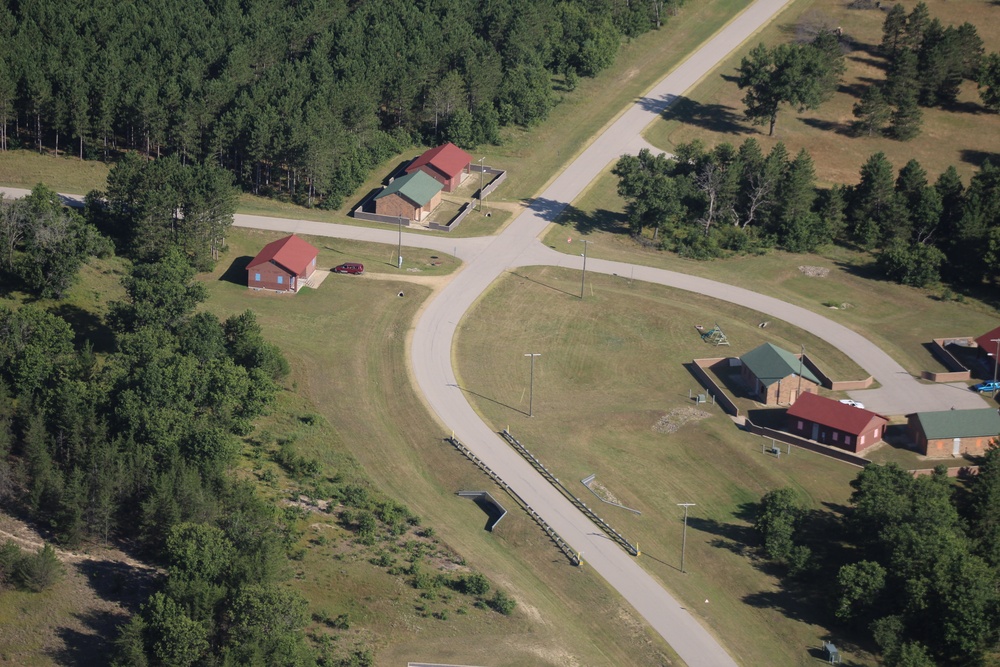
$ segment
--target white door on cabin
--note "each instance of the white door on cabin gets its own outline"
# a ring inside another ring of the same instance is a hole
[[[952,456],[957,458],[960,454],[960,450],[961,438],[953,438],[953,447]]]

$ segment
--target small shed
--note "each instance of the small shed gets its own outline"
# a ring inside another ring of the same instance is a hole
[[[959,456],[965,454],[983,454],[992,440],[1000,435],[1000,414],[994,407],[968,410],[953,410],[915,413],[908,416],[908,428],[919,452],[925,456],[936,457]]]
[[[263,289],[284,292],[296,292],[305,284],[316,268],[318,252],[317,248],[293,234],[266,245],[247,266],[248,280],[247,284],[250,289]]]
[[[975,341],[982,354],[990,359],[991,363],[994,362],[998,347],[998,343],[994,341],[1000,340],[1000,326],[976,338]]]
[[[766,405],[793,405],[799,395],[807,393],[816,393],[821,382],[809,368],[800,362],[799,357],[770,343],[765,343],[739,358],[742,364],[741,375],[753,395]]]
[[[888,419],[883,416],[865,409],[851,406],[832,399],[805,392],[786,413],[786,429],[795,434],[824,444],[859,453],[882,440]]]
[[[441,202],[441,193],[443,186],[436,180],[422,171],[414,171],[394,180],[375,197],[375,208],[377,214],[404,218],[415,221],[423,220]]]
[[[439,146],[428,150],[416,158],[406,169],[407,173],[422,171],[441,183],[445,192],[452,192],[460,186],[465,177],[471,173],[471,155],[450,142]]]

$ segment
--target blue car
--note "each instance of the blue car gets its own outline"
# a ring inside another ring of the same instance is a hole
[[[1000,381],[987,381],[972,386],[971,388],[975,391],[982,393],[989,392],[995,392],[1000,390]]]

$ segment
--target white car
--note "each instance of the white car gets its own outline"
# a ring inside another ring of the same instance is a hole
[[[854,407],[864,409],[865,406],[860,402],[850,399],[840,399],[840,403]]]

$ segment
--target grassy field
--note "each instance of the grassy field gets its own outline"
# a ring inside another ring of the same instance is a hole
[[[629,235],[623,211],[624,203],[616,192],[616,178],[606,171],[583,196],[568,209],[546,235],[545,243],[563,252],[573,253],[582,236],[593,242],[588,247],[589,256],[653,266],[740,285],[820,313],[863,334],[900,362],[906,369],[918,375],[922,370],[946,370],[923,346],[934,337],[978,335],[997,326],[998,314],[993,306],[969,298],[962,302],[941,300],[941,291],[906,287],[876,278],[870,255],[830,246],[824,254],[807,255],[773,251],[761,257],[745,256],[702,262],[680,258],[673,254],[640,247]],[[809,277],[799,269],[803,266],[813,266],[829,270],[825,277]],[[696,323],[707,323],[702,315]],[[833,309],[827,303],[842,306]]]
[[[507,427],[559,478],[586,501],[590,494],[578,481],[591,473],[622,504],[642,511],[641,516],[598,503],[598,513],[642,549],[641,564],[682,599],[686,607],[716,632],[741,664],[811,665],[816,658],[808,651],[829,635],[836,635],[838,647],[845,642],[835,629],[824,626],[820,608],[786,593],[749,547],[753,505],[766,490],[790,485],[811,508],[837,507],[847,500],[856,468],[799,450],[777,460],[761,453],[761,439],[739,431],[719,407],[701,406],[702,414],[694,413],[687,392],[700,386],[683,365],[692,358],[719,352],[701,340],[691,322],[732,322],[730,337],[744,350],[767,340],[792,348],[801,335],[793,330],[761,330],[740,308],[664,288],[603,276],[592,277],[593,294],[582,302],[571,294],[579,273],[550,268],[537,268],[504,278],[465,319],[455,351],[460,380],[483,417],[497,429]],[[681,536],[679,502],[694,502],[687,539],[687,576],[678,573]],[[528,368],[519,351],[529,349],[543,353],[535,368],[533,419],[527,419]],[[875,664],[864,648],[843,644],[851,664]]]
[[[204,278],[210,292],[207,308],[223,317],[252,307],[269,338],[281,346],[293,367],[289,387],[273,416],[260,426],[278,437],[293,436],[300,453],[320,460],[326,474],[359,475],[421,516],[424,526],[432,526],[444,552],[458,554],[468,566],[483,572],[519,600],[518,610],[509,618],[473,608],[459,595],[447,600],[419,598],[401,579],[373,566],[349,548],[318,544],[317,534],[339,535],[322,516],[305,518],[307,547],[295,584],[316,608],[336,616],[345,612],[358,621],[339,641],[376,646],[378,664],[395,665],[408,659],[498,665],[562,665],[679,664],[662,641],[651,636],[611,589],[588,571],[570,566],[530,521],[515,511],[492,534],[483,531],[486,517],[474,504],[453,495],[462,488],[491,488],[484,475],[442,440],[445,432],[432,420],[410,386],[403,345],[412,321],[428,290],[423,285],[332,275],[318,291],[306,290],[293,297],[253,292],[224,278],[226,266]],[[233,256],[249,255],[269,238],[266,234],[240,231],[232,236]],[[320,415],[311,427],[302,424],[304,415]],[[475,641],[454,641],[458,637],[476,637]]]
[[[970,176],[987,157],[1000,157],[1000,116],[982,110],[975,83],[964,84],[956,110],[922,109],[924,121],[921,134],[912,141],[900,142],[885,138],[852,137],[849,133],[853,106],[868,85],[885,79],[884,63],[877,53],[885,13],[878,9],[851,9],[848,3],[832,0],[800,0],[782,14],[777,21],[737,52],[645,133],[647,140],[665,150],[698,138],[710,146],[725,142],[736,144],[753,135],[767,152],[778,140],[784,142],[792,155],[805,147],[815,160],[817,176],[824,183],[857,183],[860,166],[872,153],[883,151],[898,170],[911,158],[917,159],[933,179],[950,165],[955,165],[967,183]],[[846,56],[847,71],[838,92],[817,110],[798,113],[784,105],[779,114],[774,137],[767,137],[767,127],[752,126],[743,116],[742,92],[736,85],[736,70],[742,57],[759,42],[774,44],[787,41],[801,33],[803,26],[841,27],[850,50]],[[994,8],[981,0],[927,0],[930,16],[939,18],[945,26],[974,23],[988,53],[1000,50],[1000,25],[993,18]],[[909,12],[916,2],[903,2]]]

